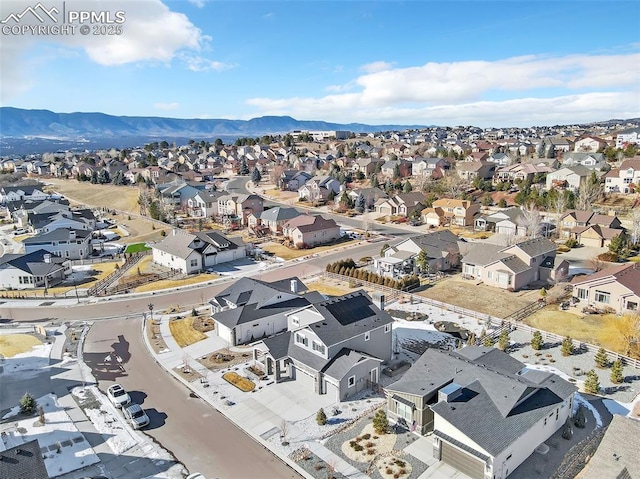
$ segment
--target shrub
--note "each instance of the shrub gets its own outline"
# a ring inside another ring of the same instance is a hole
[[[624,382],[623,369],[623,365],[621,360],[617,359],[612,365],[611,376],[610,378],[613,383],[618,384]]]
[[[368,449],[367,450],[367,455],[374,455],[375,453],[375,449],[371,448],[370,448]]]
[[[323,408],[320,408],[318,412],[317,411],[316,420],[317,424],[322,426],[326,425],[327,421],[327,417],[325,412],[324,412]]]
[[[389,425],[387,416],[384,410],[380,409],[376,413],[373,419],[373,425],[374,429],[377,434],[385,434],[387,431]]]
[[[315,463],[314,469],[318,471],[324,468],[324,466],[322,464],[318,463],[316,465]]]
[[[494,343],[494,340],[492,336],[487,335],[487,336],[484,337],[482,341],[482,346],[487,347],[493,347]]]
[[[385,471],[386,473],[386,474],[390,475],[394,472],[393,471],[391,468],[387,467]]]
[[[568,440],[572,438],[573,432],[569,418],[567,418],[563,427],[562,433],[562,437]]]
[[[37,403],[35,399],[31,394],[27,392],[22,397],[19,404],[20,406],[20,411],[22,414],[29,415],[33,414],[36,410],[37,406]]]
[[[574,425],[579,428],[584,428],[586,424],[585,410],[584,406],[580,404],[577,409],[576,413],[574,417]]]
[[[562,342],[561,348],[561,352],[563,356],[569,356],[573,354],[574,350],[573,343],[571,338],[567,336]]]
[[[587,374],[587,377],[585,381],[584,387],[586,392],[593,394],[598,394],[600,387],[599,378],[597,374],[594,370],[590,370]]]
[[[363,441],[364,440],[369,440],[371,438],[371,434],[367,433],[362,436]]]
[[[595,357],[595,362],[597,367],[602,368],[606,368],[609,364],[609,360],[606,351],[602,346],[598,351]]]
[[[565,242],[565,246],[569,247],[570,248],[574,248],[578,246],[579,244],[577,240],[572,238],[570,238]]]
[[[365,445],[365,447],[370,448],[374,447],[375,444],[372,442],[367,442]]]
[[[499,349],[503,351],[509,350],[508,349],[510,343],[510,339],[509,332],[507,329],[503,329],[500,334],[498,342],[498,349]]]

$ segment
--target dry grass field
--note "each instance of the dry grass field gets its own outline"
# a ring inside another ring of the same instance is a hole
[[[622,354],[628,354],[625,328],[628,324],[625,319],[612,314],[606,315],[585,315],[572,312],[559,310],[558,305],[550,305],[528,317],[524,321],[527,325],[563,336],[569,336],[577,340],[599,345],[612,351],[616,351]]]
[[[183,348],[190,345],[207,338],[207,336],[193,327],[194,317],[188,317],[182,319],[170,320],[169,327],[172,335],[180,347]]]
[[[361,288],[350,288],[348,283],[339,281],[331,280],[332,281],[324,280],[316,280],[309,283],[305,283],[310,290],[317,291],[323,294],[331,296],[340,296],[354,291]]]
[[[539,298],[539,291],[535,290],[531,291],[511,292],[482,284],[477,285],[475,281],[458,279],[459,275],[450,279],[446,279],[427,289],[416,294],[425,297],[502,318],[520,309]]]
[[[42,342],[34,336],[27,334],[9,334],[5,335],[0,335],[0,354],[6,358],[11,358],[18,354],[30,351],[35,346],[42,344]]]
[[[357,243],[357,240],[353,240],[349,241],[342,241],[338,244],[334,244],[325,246],[321,246],[309,249],[300,249],[290,248],[279,243],[273,242],[268,242],[261,245],[261,248],[268,252],[272,253],[276,256],[286,260],[294,259],[322,252],[330,250],[334,250],[337,248],[349,246]]]
[[[135,292],[143,292],[156,291],[171,288],[206,282],[218,278],[218,276],[213,274],[198,274],[200,275],[191,276],[185,279],[175,280],[162,280],[140,286],[135,288]]]

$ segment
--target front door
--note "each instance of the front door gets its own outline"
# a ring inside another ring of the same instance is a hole
[[[372,384],[376,384],[378,381],[378,368],[375,368],[370,371],[370,380]]]

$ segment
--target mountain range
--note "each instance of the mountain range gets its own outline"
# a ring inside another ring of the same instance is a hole
[[[115,116],[102,113],[58,113],[47,110],[29,110],[10,107],[0,107],[0,152],[18,154],[17,145],[22,145],[19,150],[24,150],[24,145],[56,145],[58,149],[73,148],[96,148],[98,144],[107,144],[112,147],[132,146],[158,140],[176,141],[182,139],[206,140],[211,141],[219,137],[225,141],[241,137],[253,137],[271,134],[282,134],[297,130],[345,130],[357,133],[420,128],[420,126],[382,125],[375,126],[357,123],[341,124],[322,121],[302,121],[286,116],[267,116],[246,120],[208,119],[182,119],[158,117],[145,117]],[[35,149],[41,150],[40,146]]]

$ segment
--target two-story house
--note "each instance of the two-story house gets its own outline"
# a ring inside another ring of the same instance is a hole
[[[80,230],[65,228],[59,228],[48,232],[38,234],[30,238],[26,238],[23,242],[26,254],[31,253],[41,249],[45,250],[53,255],[66,259],[75,260],[88,258],[91,254],[91,245],[90,247],[91,232],[86,230]]]
[[[218,215],[226,217],[236,217],[241,219],[243,225],[248,225],[248,216],[252,214],[255,216],[260,214],[264,209],[262,196],[253,194],[230,194],[220,196],[217,201],[218,211]]]
[[[43,187],[40,183],[36,185],[4,186],[0,188],[0,203],[5,204],[9,202],[27,200],[41,201],[47,199],[49,195],[43,191]]]
[[[340,191],[340,184],[336,179],[329,176],[315,176],[306,182],[303,186],[298,189],[299,197],[300,199],[305,198],[311,202],[320,202],[328,200],[330,191],[337,195]]]
[[[605,180],[604,187],[606,192],[622,193],[626,194],[638,191],[640,184],[640,159],[629,159],[624,161],[623,161],[619,168],[611,169],[605,176]]]
[[[275,234],[282,234],[284,225],[288,221],[301,215],[295,208],[289,207],[275,207],[262,211],[258,216],[250,215],[248,221],[249,227],[254,229],[256,232],[260,231],[264,233]]]
[[[39,249],[26,254],[4,254],[0,259],[0,289],[22,289],[47,288],[55,286],[64,280],[68,266],[68,260],[54,255],[43,249]]]
[[[357,393],[378,383],[380,379],[381,364],[392,358],[392,326],[393,320],[389,314],[376,307],[366,293],[361,290],[294,310],[286,314],[288,327],[286,332],[265,339],[254,347],[254,361],[278,382],[286,380],[295,380],[310,392],[329,395],[339,402],[343,401]]]
[[[591,174],[591,170],[581,165],[570,167],[563,167],[553,172],[547,174],[546,179],[546,189],[549,190],[553,188],[563,188],[575,191],[585,184]]]
[[[287,169],[282,172],[278,180],[278,185],[281,190],[292,191],[296,191],[309,180],[312,178],[312,175],[307,172],[293,169]]]
[[[374,205],[376,213],[381,215],[398,216],[403,216],[408,217],[415,211],[421,212],[424,208],[425,196],[419,192],[411,192],[396,195],[390,198],[380,198]]]
[[[456,164],[456,173],[463,180],[471,182],[476,178],[491,179],[496,168],[495,164],[487,162],[486,159],[484,160],[463,161]]]
[[[615,215],[604,215],[595,213],[592,211],[576,210],[572,210],[567,212],[560,218],[558,226],[559,234],[559,238],[570,238],[575,239],[581,244],[585,246],[605,247],[610,244],[611,239],[624,232],[621,222]]]
[[[209,218],[218,216],[218,200],[222,195],[222,193],[215,191],[198,191],[195,195],[187,200],[187,204],[188,210],[191,216],[202,218]]]
[[[474,224],[474,217],[479,213],[481,205],[468,200],[453,199],[447,198],[442,198],[433,202],[433,208],[441,208],[444,214],[446,224],[461,226],[470,226]],[[434,225],[438,227],[442,225]]]
[[[570,152],[564,155],[562,163],[563,167],[571,167],[580,165],[590,170],[603,171],[608,171],[610,168],[604,157],[603,153]]]
[[[622,149],[623,148],[630,144],[640,144],[640,128],[629,128],[631,129],[624,130],[617,133],[616,138],[616,148]]]
[[[286,238],[297,248],[305,248],[333,242],[340,238],[340,228],[333,219],[327,219],[319,215],[300,215],[285,222],[282,226],[282,234]]]
[[[487,285],[516,291],[523,288],[536,281],[554,282],[567,277],[569,264],[566,260],[556,259],[556,244],[544,238],[534,238],[505,247],[501,245],[478,243],[470,247],[468,252],[462,259],[462,272],[465,277],[483,281]]]
[[[433,348],[428,349],[399,380],[385,388],[388,417],[393,421],[403,423],[420,434],[431,434],[433,439],[433,457],[473,479],[502,479],[507,477],[543,443],[559,429],[572,414],[575,386],[554,373],[527,368],[524,364],[499,349],[476,346],[469,346],[456,351],[444,351]]]

